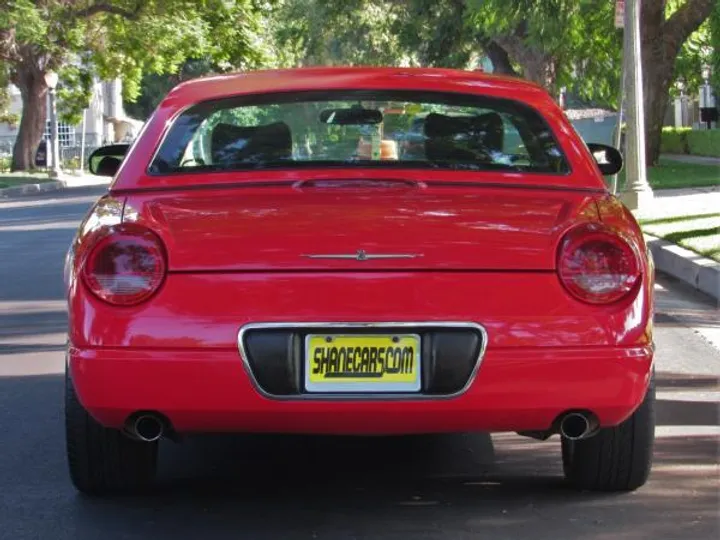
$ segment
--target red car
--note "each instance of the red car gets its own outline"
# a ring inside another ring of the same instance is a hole
[[[603,177],[623,166],[617,149],[584,143],[547,92],[529,82],[470,71],[394,68],[308,68],[215,76],[183,83],[166,95],[133,144],[100,148],[90,158],[92,172],[114,176],[108,192],[90,210],[67,254],[66,275],[70,317],[65,401],[67,452],[72,482],[81,492],[101,494],[146,487],[153,481],[159,439],[210,432],[387,435],[452,432],[515,432],[542,440],[560,435],[565,475],[571,485],[592,490],[633,490],[647,482],[654,438],[653,331],[653,266],[636,219],[607,189]],[[411,152],[400,152],[398,141],[409,134],[424,141]]]

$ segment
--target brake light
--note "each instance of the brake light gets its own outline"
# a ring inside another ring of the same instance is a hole
[[[150,298],[161,286],[166,274],[167,266],[165,249],[159,237],[148,229],[132,223],[125,223],[111,228],[96,241],[87,254],[82,269],[83,280],[92,293],[102,300],[114,305],[125,306],[136,305]]]
[[[640,264],[638,256],[632,246],[617,234],[596,224],[591,224],[571,230],[561,242],[557,266],[560,279],[565,288],[576,298],[587,303],[596,304],[608,304],[620,300],[632,290],[640,277]]]

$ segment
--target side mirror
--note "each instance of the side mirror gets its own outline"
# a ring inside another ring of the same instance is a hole
[[[114,176],[117,172],[130,146],[129,144],[114,144],[100,147],[90,154],[88,161],[88,169],[91,174],[101,176]]]
[[[587,146],[592,154],[602,174],[607,176],[610,175],[614,175],[621,171],[623,166],[623,158],[621,153],[614,147],[597,143],[587,143]]]

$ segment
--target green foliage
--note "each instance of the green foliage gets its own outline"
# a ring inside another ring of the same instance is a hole
[[[93,75],[86,65],[67,64],[60,69],[58,76],[59,82],[57,90],[58,98],[58,113],[61,121],[73,125],[80,123],[82,119],[82,115],[83,111],[88,105],[92,96]]]
[[[720,129],[713,129],[711,130],[693,130],[687,134],[688,151],[691,155],[720,157]],[[720,183],[720,172],[717,172],[716,178],[718,183]]]
[[[371,65],[468,67],[481,51],[476,30],[464,24],[464,0],[346,0],[330,2],[326,0],[282,0],[273,18],[274,38],[279,66],[312,65]]]
[[[129,116],[135,118],[143,120],[147,119],[170,90],[181,82],[213,72],[215,68],[208,59],[188,59],[176,74],[164,74],[148,73],[143,75],[140,83],[139,96],[133,101],[124,101],[124,108]]]
[[[6,68],[6,66],[0,65],[0,123],[5,123],[16,124],[19,120],[18,115],[9,113],[10,97],[7,90],[9,83],[9,74]]]
[[[683,92],[687,95],[697,95],[699,89],[703,83],[702,74],[702,66],[711,62],[711,42],[710,21],[706,20],[697,31],[690,35],[690,36],[684,44],[676,60],[674,76],[675,80],[683,82]],[[674,97],[680,95],[680,92],[676,85],[670,87],[670,95]]]
[[[587,100],[616,106],[617,101],[621,66],[622,32],[614,28],[614,2],[594,0],[518,0],[510,3],[505,0],[467,0],[469,11],[468,23],[480,28],[506,48],[517,64],[522,67],[528,77],[527,67],[534,59],[543,64],[548,73],[546,81],[540,81],[554,94],[563,87]]]
[[[690,128],[682,128],[666,127],[662,129],[661,147],[661,151],[665,153],[686,154],[701,156],[720,157],[720,129],[706,130],[694,130]],[[720,183],[720,173],[715,176]]]
[[[104,2],[70,2],[66,0],[45,0],[41,2],[26,0],[7,0],[0,13],[0,39],[0,58],[9,58],[9,70],[29,69],[28,60],[35,63],[34,69],[53,69],[59,72],[61,85],[59,91],[62,115],[68,120],[76,119],[89,100],[92,76],[97,75],[100,79],[122,78],[125,98],[131,102],[139,97],[143,73],[164,74],[177,72],[189,58],[206,58],[218,72],[232,68],[249,69],[267,63],[271,53],[264,19],[272,12],[273,1],[249,0],[110,0]],[[19,47],[32,48],[32,58],[18,56],[13,53]]]
[[[122,77],[123,81],[124,97],[127,101],[135,101],[139,96],[143,74],[158,74],[177,73],[188,59],[206,60],[218,72],[234,69],[251,69],[265,64],[270,56],[269,44],[264,36],[265,28],[263,23],[266,12],[270,12],[270,2],[262,5],[250,0],[239,0],[232,2],[221,0],[159,0],[143,4],[141,15],[137,20],[129,21],[121,16],[107,14],[105,24],[107,41],[113,44],[112,48],[107,47],[95,52],[93,60],[102,78]]]
[[[687,154],[689,151],[688,146],[687,135],[691,130],[691,128],[683,128],[665,127],[662,129],[661,142],[661,152],[672,154]]]
[[[401,18],[395,25],[400,42],[414,64],[437,67],[473,68],[482,50],[483,33],[472,25],[467,24],[467,9],[463,0],[436,0],[432,2],[425,0],[406,0],[402,5]]]
[[[346,0],[330,2],[321,0],[281,0],[272,22],[276,30],[274,35],[279,66],[310,65],[391,65],[401,63],[409,63],[399,41],[397,25],[403,10],[402,4],[380,0]]]
[[[720,96],[720,2],[717,2],[707,22],[710,36],[710,44],[712,48],[710,55],[710,65],[712,70],[711,79],[711,84],[714,89],[717,96]]]

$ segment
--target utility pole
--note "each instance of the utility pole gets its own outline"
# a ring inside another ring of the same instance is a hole
[[[86,117],[87,109],[83,109],[82,126],[81,144],[80,153],[80,173],[84,175],[84,159],[86,139]]]
[[[623,46],[621,54],[621,70],[620,87],[618,99],[618,109],[616,127],[614,138],[614,144],[617,149],[621,151],[622,137],[622,125],[625,120],[624,110],[625,108],[625,92],[627,72],[627,50],[626,46],[627,42],[625,31],[623,29]],[[614,24],[616,28],[625,29],[625,24],[626,13],[625,6],[625,0],[615,0],[615,19]],[[614,174],[610,180],[610,189],[612,194],[617,194],[618,188],[618,174]]]
[[[48,88],[50,99],[51,140],[51,168],[48,175],[52,178],[59,178],[61,173],[60,165],[59,146],[59,140],[57,110],[56,88],[58,81],[58,74],[52,71],[48,71],[44,76],[46,84]]]
[[[621,200],[629,209],[642,211],[651,205],[653,200],[653,192],[647,181],[647,175],[645,159],[645,124],[642,63],[640,29],[640,8],[641,0],[626,0],[624,42],[624,54],[628,56],[623,61],[626,71],[624,78],[627,108],[626,157],[626,185],[620,196]]]

